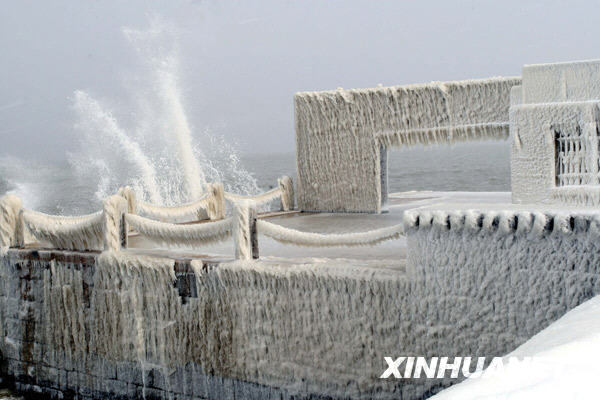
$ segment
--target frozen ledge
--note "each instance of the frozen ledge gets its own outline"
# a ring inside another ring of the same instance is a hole
[[[440,210],[421,210],[417,209],[405,211],[403,218],[404,227],[407,234],[420,229],[430,229],[462,231],[476,233],[524,234],[541,237],[545,235],[554,234],[589,233],[600,237],[600,213],[573,212],[535,211],[517,211],[505,210],[495,211],[461,210],[444,211]]]

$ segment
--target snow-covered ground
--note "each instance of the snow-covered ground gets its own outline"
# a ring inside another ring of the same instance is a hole
[[[600,296],[596,296],[567,313],[561,318],[533,337],[504,358],[505,364],[504,372],[498,372],[488,378],[484,377],[467,380],[441,392],[432,398],[437,400],[458,399],[462,400],[477,399],[591,399],[600,398],[600,394],[596,380],[600,374]],[[531,357],[530,362],[511,365],[508,361],[510,357],[516,357],[521,360],[525,357]]]

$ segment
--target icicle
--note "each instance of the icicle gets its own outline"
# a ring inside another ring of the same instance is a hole
[[[532,212],[533,220],[533,224],[531,233],[536,237],[540,237],[544,234],[547,221],[547,216],[540,212],[534,212],[533,214]]]
[[[466,218],[464,212],[460,211],[453,211],[449,213],[449,217],[450,227],[453,230],[462,230],[465,226],[465,220]]]
[[[517,214],[517,233],[524,234],[525,234],[529,233],[532,229],[532,220],[533,222],[532,214],[529,212],[520,212],[518,213]]]
[[[497,227],[497,223],[499,219],[498,214],[497,212],[493,211],[488,211],[483,214],[484,218],[483,219],[483,229],[488,230],[495,230]]]
[[[420,227],[426,228],[431,226],[433,217],[432,218],[432,213],[429,211],[420,211],[419,214],[419,227],[422,228]]]
[[[448,226],[448,214],[444,211],[433,211],[433,221],[432,226],[441,230],[446,230]]]
[[[468,230],[472,233],[478,232],[481,229],[480,222],[483,218],[480,211],[474,210],[467,210],[465,213],[465,225],[467,229]]]
[[[510,211],[501,211],[498,215],[499,219],[498,224],[498,232],[504,235],[512,234],[515,228],[514,223],[515,214]]]
[[[570,224],[571,215],[564,213],[559,213],[554,216],[553,233],[560,235],[568,235],[573,233]]]
[[[404,230],[407,231],[410,229],[417,227],[417,220],[419,215],[417,210],[406,210],[403,214],[403,218]]]

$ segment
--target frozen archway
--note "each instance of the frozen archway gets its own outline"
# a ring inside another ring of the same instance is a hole
[[[307,211],[361,212],[381,212],[387,193],[386,177],[387,173],[387,148],[409,146],[419,144],[452,143],[471,140],[508,137],[508,114],[511,88],[521,82],[520,78],[511,77],[435,83],[365,89],[296,93],[295,98],[295,118],[297,149],[298,189],[298,208]]]

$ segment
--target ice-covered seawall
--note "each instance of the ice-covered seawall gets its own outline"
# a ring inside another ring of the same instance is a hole
[[[294,99],[298,178],[298,207],[303,210],[363,212],[379,212],[386,194],[385,169],[385,148],[391,146],[406,146],[418,144],[445,143],[478,139],[508,138],[508,116],[510,93],[512,87],[520,84],[521,79],[512,77],[450,82],[435,82],[427,84],[363,89],[297,93]]]
[[[436,211],[416,210],[405,213],[408,248],[406,270],[385,265],[365,267],[359,262],[322,260],[310,263],[291,260],[208,263],[131,255],[126,252],[78,253],[10,249],[0,260],[0,345],[3,373],[15,381],[19,389],[92,398],[109,395],[137,398],[305,398],[341,398],[422,399],[455,381],[378,379],[386,368],[384,356],[496,356],[508,353],[572,308],[600,292],[597,276],[600,271],[599,220],[594,215],[517,212]]]

